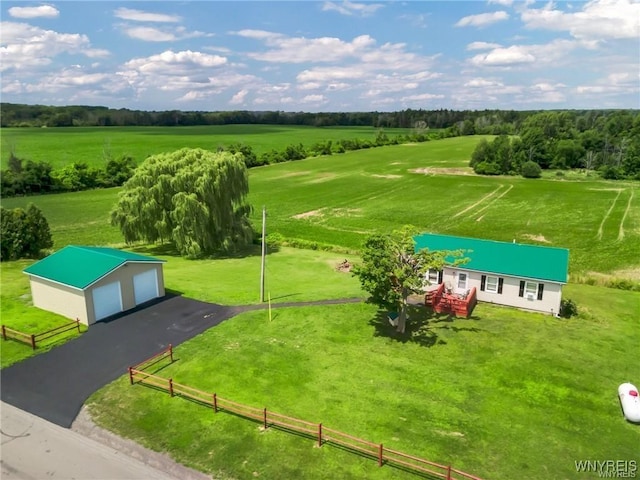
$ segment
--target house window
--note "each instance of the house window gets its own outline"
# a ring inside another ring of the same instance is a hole
[[[519,296],[525,298],[529,300],[542,300],[543,298],[544,284],[528,281],[520,281]]]
[[[442,271],[437,270],[433,269],[429,269],[427,273],[426,280],[427,278],[428,285],[436,285],[442,282]]]
[[[492,276],[487,276],[486,283],[486,291],[492,293],[497,293],[498,289],[498,277]]]
[[[502,294],[503,288],[504,279],[496,276],[482,275],[481,278],[481,283],[480,290],[485,291],[489,293],[493,293]]]
[[[527,282],[529,281],[525,282],[525,296],[528,298],[536,298],[537,296],[537,290],[538,284],[534,282]]]

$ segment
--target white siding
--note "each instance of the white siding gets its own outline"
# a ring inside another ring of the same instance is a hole
[[[467,273],[467,290],[476,287],[477,297],[479,301],[509,306],[551,314],[556,314],[559,312],[562,292],[562,284],[486,273],[466,270],[462,268],[455,268],[445,267],[444,272],[443,280],[447,286],[453,286],[455,291],[459,272]],[[519,297],[520,281],[532,281],[536,283],[541,283],[544,285],[542,301],[535,297],[531,300],[527,298],[526,293],[524,297]],[[487,275],[496,276],[503,279],[502,294],[481,291],[481,279],[482,275]]]

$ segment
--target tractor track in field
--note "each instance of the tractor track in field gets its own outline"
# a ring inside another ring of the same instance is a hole
[[[618,189],[618,192],[612,203],[610,207],[603,218],[599,226],[597,233],[597,238],[598,240],[602,240],[603,234],[603,228],[606,221],[613,210],[617,202],[617,201],[624,189]]]
[[[484,202],[488,200],[495,195],[502,189],[504,185],[500,184],[496,189],[482,197],[482,198],[473,204],[469,206],[455,214],[452,218],[456,218],[466,213]]]
[[[619,241],[623,240],[625,236],[624,231],[624,223],[629,212],[631,207],[631,203],[634,195],[634,192],[632,188],[628,201],[627,206],[624,213],[619,226],[619,231],[617,239]]]

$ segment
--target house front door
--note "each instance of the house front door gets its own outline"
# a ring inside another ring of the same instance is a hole
[[[462,272],[458,273],[458,278],[456,286],[455,293],[462,294],[466,293],[467,287],[467,274],[465,273],[460,273]]]

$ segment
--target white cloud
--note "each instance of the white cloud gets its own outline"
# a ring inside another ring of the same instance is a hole
[[[483,50],[499,48],[501,47],[501,45],[496,43],[492,43],[480,41],[469,43],[466,48],[468,50]]]
[[[468,81],[464,84],[464,87],[482,88],[489,87],[498,87],[503,86],[503,83],[494,80],[490,80],[482,78],[475,78]]]
[[[521,14],[521,18],[526,27],[534,29],[544,29],[569,32],[573,37],[583,40],[620,39],[638,39],[640,35],[640,3],[629,0],[592,0],[584,5],[581,11],[573,12],[566,12],[555,9],[552,3],[540,9],[526,9]]]
[[[459,27],[470,26],[482,27],[486,26],[502,21],[509,19],[509,14],[504,11],[497,11],[495,12],[478,14],[464,17],[457,22],[455,26]]]
[[[245,98],[249,92],[247,89],[243,89],[234,94],[233,96],[229,102],[229,104],[234,105],[243,104],[245,100]]]
[[[121,19],[129,21],[147,22],[170,23],[179,23],[182,17],[175,15],[159,14],[121,7],[114,11],[114,16]]]
[[[307,95],[300,99],[300,103],[310,105],[308,104],[312,104],[315,106],[319,106],[327,103],[328,99],[323,95],[317,94],[313,94],[311,95]]]
[[[558,61],[564,57],[572,50],[581,45],[575,41],[558,39],[547,44],[539,45],[515,45],[508,47],[502,47],[496,48],[488,52],[476,55],[470,59],[470,63],[475,66],[482,67],[509,67],[523,65],[533,65],[538,66],[547,65]]]
[[[176,38],[174,34],[169,32],[164,32],[158,29],[151,27],[147,27],[139,26],[137,27],[123,28],[124,33],[131,38],[147,41],[164,42],[168,41],[172,41]]]
[[[60,33],[50,30],[46,30],[23,23],[3,22],[0,25],[2,32],[2,40],[0,48],[0,71],[5,71],[11,69],[25,70],[31,68],[49,65],[54,57],[64,53],[69,54],[79,54],[92,57],[103,57],[108,55],[108,51],[97,49],[92,49],[87,35]]]
[[[226,57],[196,52],[189,50],[177,52],[169,50],[146,58],[133,59],[125,63],[126,68],[147,72],[151,72],[160,70],[164,70],[169,67],[186,67],[184,68],[200,67],[209,68],[222,66],[227,63]]]
[[[488,0],[488,4],[496,4],[504,6],[510,6],[513,4],[513,0]]]
[[[425,93],[421,94],[418,94],[400,97],[401,102],[420,102],[427,101],[435,99],[441,99],[446,97],[441,94],[436,94]]]
[[[263,40],[271,49],[265,52],[250,53],[248,56],[257,60],[280,63],[330,62],[366,54],[375,43],[374,39],[368,35],[362,35],[354,38],[350,43],[334,37],[324,37],[308,39],[303,37],[288,37],[283,35],[259,31],[251,31],[247,36]]]
[[[477,66],[508,66],[526,63],[533,63],[536,61],[536,57],[529,52],[529,48],[522,46],[512,46],[507,48],[496,48],[485,54],[478,54],[471,59],[471,63]]]
[[[18,18],[28,19],[33,18],[55,18],[59,16],[59,11],[55,7],[48,5],[42,5],[35,7],[12,7],[8,9],[8,12],[11,17]]]
[[[346,0],[339,4],[334,2],[328,1],[323,4],[322,11],[336,11],[341,14],[350,16],[353,15],[368,16],[373,15],[376,11],[384,6],[383,4],[367,3],[357,3]]]

